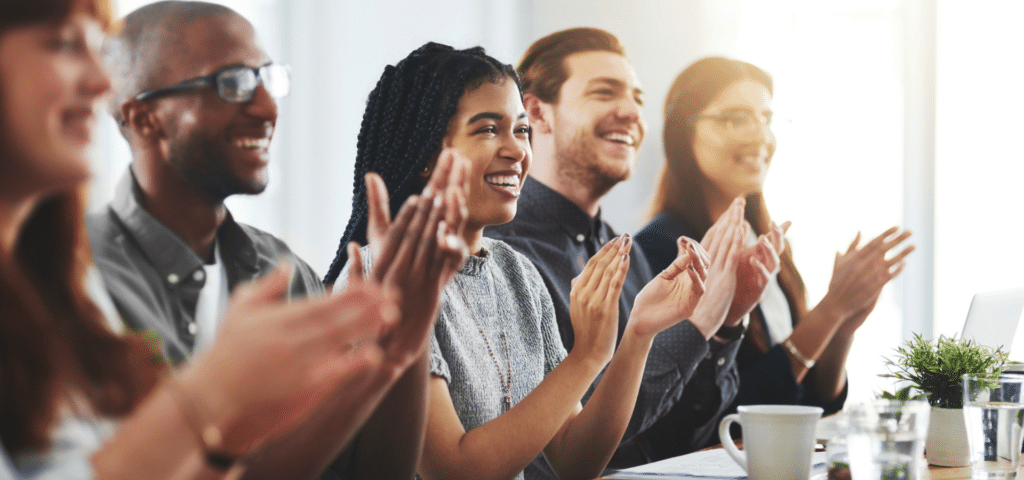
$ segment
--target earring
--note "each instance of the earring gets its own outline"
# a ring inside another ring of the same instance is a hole
[[[425,166],[423,169],[422,173],[425,174],[429,174],[430,168],[429,166]]]

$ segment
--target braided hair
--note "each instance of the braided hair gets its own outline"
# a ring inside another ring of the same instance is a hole
[[[347,261],[346,245],[352,240],[366,245],[368,207],[364,176],[371,171],[378,173],[384,181],[389,193],[392,219],[408,197],[421,191],[425,184],[420,174],[439,154],[451,119],[456,112],[459,100],[465,92],[473,90],[486,82],[501,84],[511,78],[520,88],[520,81],[513,67],[488,56],[481,46],[458,51],[450,46],[430,42],[417,49],[395,65],[388,65],[369,96],[358,137],[353,191],[352,214],[324,280],[327,285],[333,284]]]

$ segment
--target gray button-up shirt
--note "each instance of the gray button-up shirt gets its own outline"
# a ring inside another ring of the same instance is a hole
[[[176,365],[189,358],[193,350],[197,331],[195,321],[196,305],[205,281],[203,266],[205,261],[177,235],[151,215],[145,208],[142,192],[130,169],[116,188],[114,199],[104,211],[87,215],[86,224],[94,260],[121,316],[131,329],[155,331],[160,337],[165,355]],[[234,221],[229,212],[216,234],[230,290],[270,272],[279,261],[286,259],[295,267],[289,293],[292,298],[323,294],[323,287],[318,277],[308,265],[292,253],[285,243],[268,233]]]

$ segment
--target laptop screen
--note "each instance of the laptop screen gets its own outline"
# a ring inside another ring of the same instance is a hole
[[[1024,360],[1024,334],[1018,330],[1024,310],[1024,289],[1005,290],[979,293],[974,296],[961,334],[962,338],[970,339],[980,344],[993,348],[1002,346],[1004,351],[1009,350],[1011,360]]]

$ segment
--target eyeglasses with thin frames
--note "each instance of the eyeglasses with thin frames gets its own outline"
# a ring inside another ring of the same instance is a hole
[[[747,139],[755,136],[758,128],[764,128],[767,135],[772,135],[771,125],[772,119],[772,113],[756,114],[751,110],[739,108],[733,108],[714,114],[702,114],[691,116],[693,120],[709,119],[718,121],[725,126],[730,136],[740,139]]]
[[[233,104],[244,103],[252,100],[258,87],[262,83],[273,98],[284,98],[290,91],[290,74],[288,66],[277,64],[269,64],[258,67],[238,66],[226,67],[207,75],[186,80],[170,86],[150,90],[136,95],[135,100],[144,101],[160,97],[211,86],[215,87],[219,98],[226,103]]]

